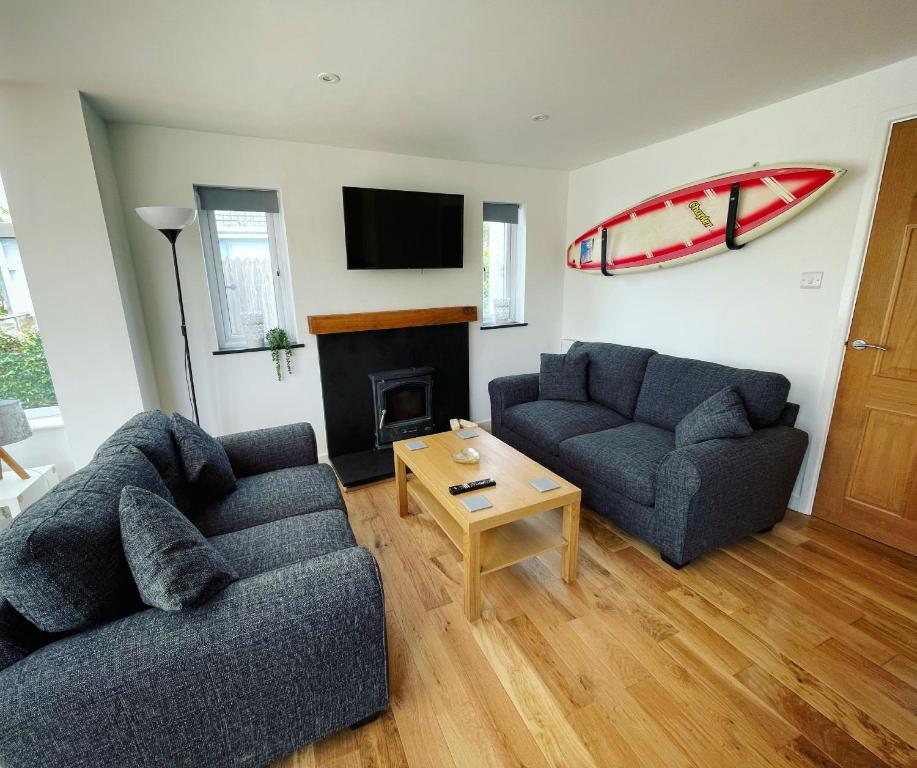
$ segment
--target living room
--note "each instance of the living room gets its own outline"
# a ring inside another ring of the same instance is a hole
[[[917,182],[917,11],[912,2],[801,4],[448,3],[117,3],[7,0],[0,12],[0,765],[186,766],[501,765],[913,765],[917,736],[917,436],[913,370],[916,295],[910,239]],[[722,67],[686,65],[699,49],[717,51]]]

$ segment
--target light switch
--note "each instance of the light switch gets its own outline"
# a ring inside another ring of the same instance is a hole
[[[823,272],[802,272],[800,283],[800,288],[807,289],[818,289],[822,287]]]

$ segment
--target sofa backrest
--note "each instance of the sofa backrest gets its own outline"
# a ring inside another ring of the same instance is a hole
[[[171,419],[161,411],[154,410],[140,413],[130,419],[110,436],[99,448],[95,454],[96,458],[113,451],[121,451],[129,447],[133,447],[141,451],[156,468],[173,497],[178,508],[189,515],[193,510],[192,495],[183,469],[177,447],[171,432]]]
[[[634,419],[673,431],[680,420],[706,399],[727,386],[734,385],[742,396],[752,427],[764,427],[776,423],[783,412],[791,384],[782,374],[745,369],[739,369],[708,362],[657,354],[649,360],[635,410]]]
[[[155,467],[139,450],[129,447],[102,455],[61,483],[19,515],[0,537],[0,592],[30,623],[47,632],[62,632],[80,629],[93,623],[120,617],[143,607],[122,547],[119,514],[120,493],[127,484],[153,491],[171,502],[172,497]]]
[[[607,343],[577,341],[568,349],[570,353],[585,352],[589,357],[587,380],[588,392],[590,399],[614,410],[627,418],[633,418],[634,410],[644,377],[647,361],[655,354],[653,350]]]

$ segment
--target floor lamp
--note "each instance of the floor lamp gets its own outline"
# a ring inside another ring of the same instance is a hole
[[[197,214],[196,209],[162,206],[148,206],[135,209],[140,218],[151,227],[160,231],[171,244],[181,322],[181,331],[183,338],[186,381],[191,402],[194,422],[199,425],[199,419],[187,333],[176,247],[176,241],[182,230],[195,221]]]

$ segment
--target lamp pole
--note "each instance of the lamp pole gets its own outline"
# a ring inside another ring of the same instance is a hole
[[[184,359],[186,374],[189,386],[193,417],[195,424],[199,425],[199,418],[190,352],[188,340],[180,276],[177,258],[176,241],[182,229],[161,229],[162,234],[168,239],[171,245],[181,322],[181,330],[184,346]]]
[[[196,209],[162,206],[137,207],[136,212],[144,222],[164,235],[170,243],[172,252],[174,270],[180,313],[182,338],[183,338],[185,374],[194,422],[199,425],[199,418],[187,332],[182,290],[177,255],[176,242],[180,233],[196,219],[197,213]]]

